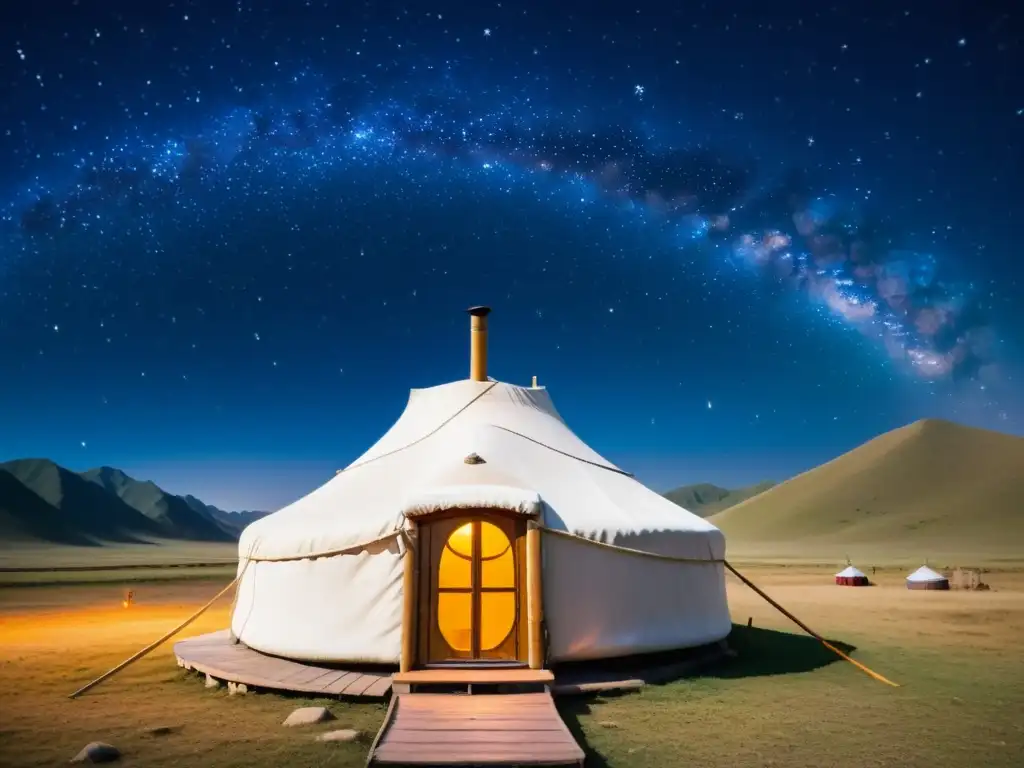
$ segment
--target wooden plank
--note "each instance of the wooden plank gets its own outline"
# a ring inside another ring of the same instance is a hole
[[[364,674],[349,684],[342,693],[342,695],[353,696],[358,696],[363,694],[378,679],[376,675],[372,675]]]
[[[400,684],[465,684],[478,683],[482,684],[549,683],[554,681],[554,675],[549,669],[535,670],[520,668],[492,669],[487,668],[463,669],[424,669],[394,674],[393,681]]]
[[[345,677],[354,673],[344,670],[330,670],[330,673],[312,682],[310,687],[314,687],[318,691],[322,691],[326,692],[333,685]]]
[[[334,682],[322,688],[321,691],[334,695],[338,695],[342,693],[348,685],[361,676],[361,673],[357,672],[348,671],[341,677]]]
[[[285,673],[279,678],[283,685],[306,685],[332,671],[322,667],[306,666],[299,664],[291,664],[287,670],[281,670]]]
[[[395,707],[370,754],[369,764],[446,765],[582,765],[583,752],[561,719],[548,693],[473,696],[434,694],[400,694],[393,699]]]
[[[397,729],[389,741],[393,743],[421,743],[426,744],[458,742],[465,743],[518,743],[525,739],[537,743],[563,743],[565,738],[561,730],[539,730],[535,731],[505,730],[471,731],[465,730],[417,730],[406,728]]]
[[[579,765],[582,761],[581,751],[574,745],[513,745],[453,743],[425,750],[424,745],[388,743],[385,735],[385,741],[375,751],[374,762],[380,764],[425,765]]]
[[[617,691],[637,690],[646,686],[646,681],[637,679],[625,679],[621,680],[600,681],[584,683],[555,685],[552,692],[558,695],[568,695]]]
[[[361,694],[369,697],[384,697],[392,687],[392,681],[390,676],[382,676]]]
[[[416,721],[415,723],[399,719],[395,720],[396,727],[418,730],[463,731],[502,730],[509,731],[530,732],[546,730],[561,732],[561,726],[554,723],[545,723],[534,720],[520,720],[511,718],[499,720],[479,721],[452,719],[432,722],[427,720]]]
[[[227,633],[211,633],[175,643],[174,650],[179,662],[194,671],[207,674],[219,679],[264,689],[334,694],[344,691],[349,695],[385,696],[390,685],[390,676],[334,669],[314,664],[307,664],[262,654],[243,645],[229,642]]]

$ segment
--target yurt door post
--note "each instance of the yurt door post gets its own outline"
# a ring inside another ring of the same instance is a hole
[[[543,611],[541,540],[541,530],[538,523],[532,520],[528,524],[526,536],[526,557],[528,624],[527,630],[529,667],[536,670],[544,668]]]
[[[400,662],[400,671],[405,672],[410,671],[416,664],[417,613],[415,596],[417,592],[418,570],[418,534],[416,522],[412,520],[407,520],[406,537],[407,546],[403,559],[403,587],[404,595],[402,633],[402,648]]]

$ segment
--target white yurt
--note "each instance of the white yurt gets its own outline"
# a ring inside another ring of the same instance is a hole
[[[870,582],[867,576],[854,566],[850,565],[835,575],[835,584],[842,586],[869,586]]]
[[[907,588],[917,590],[949,590],[949,582],[947,578],[941,574],[926,566],[922,566],[906,577]]]
[[[233,637],[256,651],[302,661],[399,665],[403,671],[436,665],[520,664],[537,670],[565,661],[588,660],[699,646],[724,639],[731,629],[724,580],[724,536],[715,526],[670,502],[592,450],[563,422],[545,388],[497,382],[486,375],[488,307],[471,308],[471,378],[411,392],[404,412],[376,444],[312,493],[247,527],[240,538],[239,585],[230,623]]]

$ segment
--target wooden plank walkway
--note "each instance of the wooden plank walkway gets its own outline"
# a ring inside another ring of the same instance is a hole
[[[265,689],[299,692],[325,696],[385,697],[391,691],[391,674],[386,672],[351,671],[292,661],[260,653],[242,644],[232,643],[227,629],[175,642],[174,652],[181,667],[207,674],[219,680]]]
[[[386,721],[369,755],[368,765],[516,765],[583,766],[584,754],[558,713],[550,693],[478,695],[425,694],[413,693],[396,695]]]
[[[441,668],[421,669],[395,673],[392,678],[393,690],[397,693],[407,693],[413,691],[413,686],[448,685],[512,685],[547,686],[554,682],[555,676],[549,669],[535,670],[525,668]]]

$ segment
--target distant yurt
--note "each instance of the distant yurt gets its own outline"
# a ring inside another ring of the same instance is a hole
[[[948,590],[950,587],[948,578],[926,566],[922,566],[906,578],[907,588],[915,590]]]
[[[246,527],[239,541],[239,580],[230,633],[253,650],[297,661],[397,665],[404,671],[454,664],[475,667],[500,664],[542,669],[561,662],[591,660],[699,646],[725,639],[731,628],[724,578],[725,538],[717,527],[667,500],[591,449],[564,422],[545,387],[507,384],[487,376],[487,307],[470,308],[470,378],[412,391],[400,417],[370,449],[309,495]]]
[[[869,586],[870,582],[867,576],[858,569],[851,565],[846,568],[835,575],[835,584],[842,586]]]

